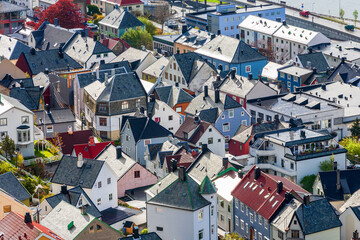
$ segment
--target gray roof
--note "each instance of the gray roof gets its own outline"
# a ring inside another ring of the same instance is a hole
[[[197,49],[201,47],[205,44],[209,42],[211,39],[211,37],[212,33],[205,31],[193,28],[190,29],[179,37],[180,38],[177,38],[175,42],[178,44],[192,48]]]
[[[80,186],[77,186],[73,188],[68,190],[68,195],[61,193],[46,198],[46,200],[52,208],[54,208],[62,201],[64,201],[76,207],[77,204],[81,195],[85,197],[87,202],[89,202],[89,205],[86,205],[86,212],[90,214],[97,218],[101,218],[101,214],[100,212],[96,206],[92,201],[88,195],[86,193]]]
[[[104,25],[118,29],[133,28],[135,28],[139,26],[144,26],[145,24],[143,23],[133,15],[129,12],[125,10],[119,8],[115,8],[115,9],[102,19],[99,23],[100,25]]]
[[[139,118],[131,118],[127,119],[127,123],[128,122],[134,137],[135,142],[137,142],[141,139],[148,139],[166,137],[173,134],[171,132],[159,124],[154,121],[150,118],[145,117],[141,117]]]
[[[176,39],[180,36],[182,35],[180,34],[175,34],[171,35],[154,35],[153,37],[153,41],[159,42],[173,46],[174,46],[174,43]]]
[[[176,104],[192,102],[191,101],[195,98],[181,88],[174,86],[163,86],[161,87],[157,87],[156,86],[155,91],[159,99],[160,100],[166,103],[171,107],[173,108]]]
[[[211,123],[215,123],[218,116],[218,109],[216,108],[211,108],[209,109],[201,110],[199,114],[200,119],[203,121],[205,121]]]
[[[10,37],[4,36],[5,35],[0,35],[0,57],[1,55],[4,57],[10,60],[18,59],[21,53],[24,52],[28,52],[30,51],[30,47],[19,41]]]
[[[43,110],[34,112],[36,116],[35,123],[37,125],[42,125],[44,122],[44,116],[45,118],[45,124],[54,124],[69,123],[74,122],[76,121],[74,116],[72,112],[69,108],[64,108],[60,109],[51,109],[49,115],[45,110],[45,114]],[[41,118],[43,122],[39,122]]]
[[[10,89],[10,97],[14,98],[21,102],[24,106],[30,110],[34,111],[39,109],[40,99],[41,101],[42,89],[38,86],[34,87],[30,87],[22,88],[18,87]]]
[[[31,33],[35,39],[36,43],[36,48],[43,50],[56,49],[57,49],[62,46],[71,39],[75,33],[74,31],[50,24],[49,22],[44,22],[39,28],[38,30],[34,31]]]
[[[1,175],[0,176],[0,189],[4,190],[5,192],[9,194],[13,197],[20,201],[23,201],[30,198],[31,196],[27,190],[25,188],[18,180],[14,175],[12,172],[8,172]]]
[[[105,162],[105,161],[98,160],[84,159],[83,167],[79,168],[77,166],[77,162],[78,158],[64,155],[60,161],[51,180],[52,183],[62,184],[70,186],[75,186],[79,185],[83,188],[92,188]]]
[[[160,76],[169,62],[168,58],[164,57],[162,57],[155,62],[149,66],[145,69],[144,69],[142,73],[145,74],[152,76],[156,78],[160,77]]]
[[[24,11],[28,9],[25,7],[24,7],[14,4],[11,3],[6,1],[0,1],[0,13],[6,13],[15,12]]]
[[[309,62],[311,68],[316,68],[317,70],[317,72],[325,72],[329,66],[329,65],[322,52],[313,52],[315,53],[299,54],[298,57],[303,67],[307,67]]]

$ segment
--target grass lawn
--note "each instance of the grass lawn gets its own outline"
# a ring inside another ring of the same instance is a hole
[[[40,157],[47,158],[51,158],[49,157],[55,156],[47,150],[41,151],[35,150],[35,156]]]

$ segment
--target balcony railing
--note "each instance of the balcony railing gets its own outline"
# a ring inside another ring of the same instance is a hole
[[[277,172],[282,173],[289,176],[294,177],[298,174],[297,173],[295,170],[288,170],[272,164],[268,163],[259,163],[255,164],[250,164],[244,167],[244,171],[248,171],[249,170],[255,165],[260,168],[263,169],[270,169]]]

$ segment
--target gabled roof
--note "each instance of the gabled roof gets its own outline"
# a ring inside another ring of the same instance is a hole
[[[91,199],[86,193],[80,186],[77,186],[73,188],[68,190],[68,194],[64,194],[60,192],[60,193],[49,197],[45,199],[49,204],[51,208],[55,208],[61,201],[64,201],[76,207],[78,203],[81,196],[81,195],[84,196],[89,205],[86,205],[86,212],[92,215],[97,218],[101,218],[101,214],[100,212],[96,206],[92,201]]]
[[[7,13],[23,11],[28,10],[26,9],[28,8],[24,7],[14,4],[11,3],[6,1],[0,1],[0,13]]]
[[[148,149],[150,156],[150,160],[156,159],[155,158],[157,154],[160,150],[162,147],[163,143],[160,143],[156,144],[148,144]]]
[[[211,124],[200,120],[197,124],[194,118],[190,117],[187,117],[175,134],[177,138],[181,139],[186,140],[191,143],[196,144],[197,142],[205,132]],[[188,139],[185,139],[184,134],[185,133],[190,133],[194,130],[196,131],[190,136],[188,136]]]
[[[158,99],[166,103],[171,107],[173,107],[177,104],[186,103],[192,102],[191,101],[195,98],[192,96],[187,92],[183,89],[175,86],[163,86],[159,87],[156,87],[154,91],[156,92]]]
[[[281,192],[277,194],[277,183],[280,178],[275,179],[270,175],[260,171],[260,175],[257,179],[253,178],[255,177],[256,165],[249,170],[232,192],[232,195],[239,200],[266,219],[270,220],[276,215],[274,215],[285,200],[285,192],[290,192],[291,190],[295,190],[295,192],[308,193],[299,186],[295,189],[291,188],[295,185],[288,180],[282,177],[283,188]]]
[[[218,108],[211,108],[209,109],[205,109],[200,111],[199,116],[201,120],[210,123],[215,123],[218,117]]]
[[[3,94],[0,95],[1,99],[1,102],[4,104],[0,106],[0,114],[1,114],[7,111],[12,108],[16,108],[20,110],[25,111],[25,112],[33,114],[30,110],[19,101],[17,99],[7,96]]]
[[[1,175],[0,176],[0,189],[4,190],[5,192],[9,194],[13,197],[20,201],[23,201],[30,198],[31,196],[27,190],[25,188],[18,180],[14,175],[12,172],[8,172]]]
[[[100,25],[104,25],[118,29],[134,28],[144,26],[145,24],[143,23],[128,11],[120,8],[116,8],[112,11],[104,18],[99,22]]]
[[[317,200],[311,201],[308,207],[303,204],[296,210],[296,215],[302,228],[302,230],[305,235],[309,235],[315,233],[342,226],[341,222],[337,216],[332,206],[326,198]]]
[[[350,64],[345,62],[341,62],[335,69],[329,77],[329,81],[338,81],[340,80],[344,82],[345,83],[349,82],[352,79],[358,76],[360,76],[360,69],[358,66]]]
[[[187,147],[182,147],[176,151],[173,155],[167,155],[165,158],[167,166],[168,172],[170,172],[172,171],[171,160],[176,160],[177,164],[177,168],[179,168],[181,166],[185,167],[186,170],[191,164],[192,164],[199,154],[199,152],[195,150],[191,151],[189,151],[188,152]]]
[[[90,135],[91,137],[92,135],[92,131],[90,130],[84,130],[80,131],[73,131],[72,134],[67,133],[69,132],[58,133],[58,134],[61,139],[63,143],[63,144],[61,147],[62,153],[65,154],[71,154],[73,149],[73,146],[76,144],[83,144],[88,143]],[[51,141],[53,139],[47,139]]]
[[[96,159],[108,146],[113,144],[113,142],[102,142],[98,143],[94,143],[94,145],[90,145],[89,143],[84,144],[80,144],[74,145],[74,150],[77,157],[79,153],[82,153],[82,156],[85,158],[92,159]]]
[[[10,37],[5,36],[0,34],[0,55],[10,60],[18,59],[21,53],[24,52],[28,52],[30,51],[30,47],[19,41]]]
[[[225,100],[224,107],[225,111],[226,109],[230,109],[242,107],[243,106],[228,95],[226,95]]]
[[[304,68],[308,66],[308,63],[310,63],[309,67],[312,68],[316,68],[317,72],[326,72],[329,67],[329,65],[322,52],[312,52],[314,53],[300,54],[299,53],[298,57],[301,63]]]
[[[206,175],[200,186],[200,194],[215,194],[216,192],[216,190],[214,186],[208,176]]]
[[[132,131],[135,142],[137,142],[141,139],[149,139],[154,138],[167,137],[172,134],[171,132],[163,127],[159,124],[154,121],[150,118],[145,117],[141,117],[139,118],[131,118],[127,120]]]
[[[164,57],[162,57],[160,58],[145,69],[141,72],[144,74],[146,74],[152,76],[156,78],[160,77],[160,76],[165,68],[168,64],[169,62],[168,58]]]
[[[161,205],[172,208],[184,209],[185,210],[195,211],[206,206],[211,203],[205,199],[199,192],[200,187],[198,183],[191,178],[187,173],[184,181],[182,181],[178,178],[171,182],[161,191],[148,201],[146,202],[149,204]]]
[[[16,99],[20,102],[26,107],[30,110],[35,111],[39,109],[40,102],[42,93],[42,89],[38,86],[34,86],[36,87],[30,87],[22,88],[18,87],[10,89],[10,97]]]
[[[34,112],[36,116],[35,120],[35,124],[37,125],[48,124],[54,124],[69,123],[74,122],[76,121],[74,116],[72,112],[69,108],[63,108],[59,109],[51,109],[49,114],[47,111],[43,110]],[[41,118],[43,122],[39,122]]]
[[[213,180],[213,184],[217,190],[217,194],[229,202],[234,198],[231,194],[231,192],[240,181],[239,174],[234,170],[230,167],[229,170],[222,171],[225,173],[219,173],[215,180]]]
[[[96,180],[105,162],[100,160],[85,159],[82,167],[78,169],[77,164],[78,158],[64,155],[63,156],[59,163],[51,180],[52,183],[62,184],[70,186],[75,186],[79,185],[83,188],[91,189],[95,183]]]
[[[131,47],[119,55],[114,59],[110,62],[118,62],[127,61],[132,62],[137,61],[142,62],[150,53],[152,56],[152,53],[148,51],[144,51]]]
[[[170,96],[173,86],[160,86],[162,87],[157,87],[155,88],[155,92],[156,92],[159,98],[159,100],[164,101],[162,102],[168,103],[169,101]]]

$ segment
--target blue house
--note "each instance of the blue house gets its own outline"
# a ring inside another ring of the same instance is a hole
[[[315,70],[311,70],[304,68],[303,68],[296,66],[290,66],[278,69],[278,79],[282,84],[282,86],[288,90],[290,92],[295,92],[297,87],[300,87],[304,85],[309,85],[307,84],[306,84],[308,79],[314,74],[312,73],[316,73],[316,68]]]
[[[129,156],[134,159],[139,163],[144,166],[146,165],[144,155],[148,144],[152,144],[161,143],[165,142],[172,133],[168,130],[157,123],[150,118],[146,117],[141,117],[137,118],[135,117],[123,116],[121,132],[121,146],[123,151]]]
[[[199,49],[194,51],[210,62],[216,67],[220,70],[227,71],[232,69],[236,69],[237,74],[246,77],[250,79],[254,78],[257,79],[263,68],[267,63],[267,58],[241,40],[222,35],[219,35]]]

